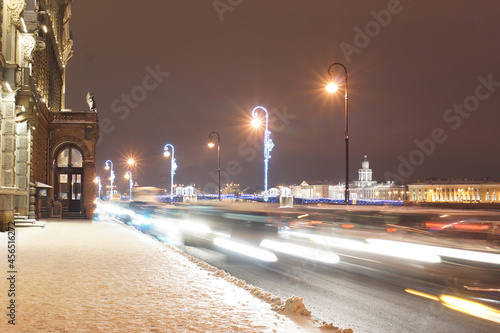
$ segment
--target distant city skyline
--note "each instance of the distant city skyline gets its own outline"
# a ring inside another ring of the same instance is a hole
[[[221,135],[221,181],[255,187],[263,185],[262,130],[250,129],[251,110],[260,104],[269,110],[271,137],[275,145],[269,161],[269,187],[302,179],[324,179],[342,183],[344,176],[344,91],[329,96],[323,88],[329,79],[327,69],[334,62],[344,63],[349,73],[349,131],[351,178],[356,178],[359,163],[366,152],[374,166],[374,180],[390,179],[405,183],[427,178],[500,178],[497,166],[500,162],[497,125],[500,120],[500,72],[498,34],[500,23],[495,16],[500,4],[494,1],[474,3],[468,1],[444,2],[373,1],[369,3],[346,1],[309,1],[306,7],[302,1],[248,1],[225,10],[208,3],[167,1],[137,7],[133,1],[105,2],[90,0],[73,2],[72,27],[75,52],[67,67],[66,107],[75,110],[87,109],[85,95],[93,91],[101,128],[101,136],[97,150],[97,170],[105,183],[104,161],[111,158],[115,163],[118,187],[125,184],[126,159],[133,154],[138,160],[136,177],[140,185],[165,186],[170,178],[169,159],[162,156],[165,143],[175,144],[177,162],[176,183],[193,184],[201,188],[213,188],[217,171],[217,153],[206,146],[209,132],[216,131]],[[339,72],[339,84],[344,79]]]

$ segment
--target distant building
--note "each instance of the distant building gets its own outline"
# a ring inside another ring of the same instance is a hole
[[[294,197],[329,197],[329,189],[332,183],[328,181],[315,181],[310,183],[303,181],[300,185],[296,185],[292,186],[292,193]]]
[[[405,186],[394,183],[393,181],[379,182],[372,180],[373,172],[370,168],[368,159],[365,153],[358,174],[358,180],[350,182],[349,186],[350,194],[350,199],[394,200],[404,200],[406,192]],[[338,200],[345,200],[345,183],[341,182],[335,185],[327,181],[308,182],[304,181],[299,185],[292,186],[292,192],[294,197],[327,197]]]
[[[269,189],[268,190],[268,196],[271,197],[275,197],[279,196],[281,191],[280,190],[280,189],[274,187]]]
[[[414,202],[437,202],[460,203],[500,203],[500,182],[493,181],[490,179],[479,180],[457,179],[430,179],[408,185],[408,200]]]
[[[231,194],[238,195],[241,193],[241,189],[240,184],[232,183],[228,183],[230,184],[226,184],[224,188],[221,189],[221,193],[224,194]]]
[[[189,196],[196,195],[198,191],[196,190],[194,186],[178,186],[176,187],[175,188],[175,194],[178,196]]]

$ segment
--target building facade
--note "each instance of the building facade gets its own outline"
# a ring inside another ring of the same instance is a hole
[[[449,180],[447,179],[433,179],[411,184],[408,185],[408,200],[412,202],[433,202],[456,203],[500,203],[500,182],[496,182],[489,179],[480,180],[456,179]]]
[[[93,214],[93,199],[95,195],[93,180],[95,176],[95,144],[98,138],[98,122],[96,110],[90,103],[87,111],[75,112],[65,108],[65,77],[66,65],[72,55],[73,42],[69,28],[71,16],[71,0],[2,0],[0,4],[1,33],[0,52],[1,82],[0,118],[0,163],[2,167],[0,175],[0,224],[4,230],[7,223],[13,221],[15,213],[35,218],[49,217],[52,211],[52,200],[61,202],[63,216],[72,213],[88,217]]]
[[[358,173],[358,180],[350,182],[349,186],[350,200],[364,199],[365,200],[405,200],[406,194],[406,189],[404,185],[397,184],[392,181],[378,182],[373,180],[373,172],[370,168],[367,156],[365,154]],[[330,198],[336,200],[344,200],[345,196],[345,183],[332,184],[326,181],[307,182],[303,181],[301,184],[292,186],[292,192],[294,197],[315,197]]]

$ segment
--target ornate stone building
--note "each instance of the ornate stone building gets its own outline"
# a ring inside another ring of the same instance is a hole
[[[500,183],[491,179],[476,180],[472,179],[427,179],[429,180],[419,181],[408,185],[408,200],[412,202],[429,202],[452,203],[500,203]]]
[[[0,0],[1,39],[0,50],[1,84],[0,117],[0,162],[2,169],[0,175],[0,224],[3,230],[8,222],[13,221],[15,213],[40,218],[50,217],[53,200],[61,202],[63,216],[75,215],[91,217],[93,210],[95,166],[95,144],[98,138],[98,120],[95,108],[90,105],[87,111],[75,112],[65,108],[65,76],[66,64],[71,57],[73,44],[69,27],[71,15],[71,0]]]
[[[367,200],[405,200],[406,189],[404,185],[395,184],[393,181],[379,182],[372,180],[373,171],[370,168],[367,155],[364,155],[361,167],[358,172],[358,180],[349,183],[350,200],[356,200],[360,199]],[[293,197],[327,197],[336,200],[344,200],[345,194],[345,183],[341,183],[334,185],[327,181],[319,181],[307,183],[305,180],[299,185],[292,185]]]
[[[406,188],[404,185],[397,184],[393,181],[379,182],[372,180],[373,171],[370,168],[369,161],[366,153],[361,164],[361,169],[358,170],[358,180],[350,183],[349,187],[351,200],[405,200]],[[330,187],[329,192],[330,196],[337,199],[343,199],[345,194],[345,184],[338,184],[340,185]]]

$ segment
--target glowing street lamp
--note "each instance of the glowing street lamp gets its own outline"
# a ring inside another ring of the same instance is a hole
[[[96,176],[94,180],[94,183],[97,184],[98,188],[98,199],[100,199],[101,195],[101,188],[102,190],[101,180],[99,176]]]
[[[135,159],[131,157],[131,158],[128,159],[126,163],[129,165],[135,175],[135,181],[131,178],[132,181],[136,182],[137,180],[138,175],[137,168],[137,163]]]
[[[134,182],[133,180],[132,173],[131,171],[127,171],[125,175],[125,178],[129,180],[130,199],[131,202],[132,200],[132,190]]]
[[[349,140],[348,131],[348,75],[346,67],[342,64],[337,62],[331,65],[328,69],[328,74],[331,78],[331,82],[326,86],[326,90],[330,93],[336,92],[338,88],[336,84],[334,83],[333,78],[334,73],[333,68],[335,66],[340,66],[344,69],[345,77],[345,83],[344,87],[345,95],[345,152],[345,204],[348,205],[349,203],[349,159],[348,138]]]
[[[112,201],[113,195],[113,184],[115,177],[113,169],[113,163],[111,160],[107,160],[105,163],[105,168],[106,170],[110,170],[110,191],[109,200]]]
[[[270,151],[274,148],[274,144],[270,136],[271,132],[268,129],[268,112],[265,108],[261,106],[256,106],[252,111],[252,115],[254,118],[252,121],[252,126],[256,127],[260,126],[260,120],[258,117],[258,111],[259,109],[265,112],[265,118],[266,120],[264,136],[264,189],[264,201],[267,202],[268,200],[268,161],[270,157]]]
[[[177,168],[177,165],[175,159],[175,150],[173,145],[171,144],[166,144],[164,147],[164,156],[168,157],[170,156],[169,147],[172,151],[171,164],[171,193],[170,191],[171,204],[173,204],[173,183],[175,172]]]
[[[220,137],[219,133],[214,131],[209,134],[209,138],[210,140],[208,144],[209,147],[212,148],[216,145],[215,144],[213,140],[212,135],[215,134],[217,135],[218,157],[218,201],[222,200],[221,199],[220,177]]]

